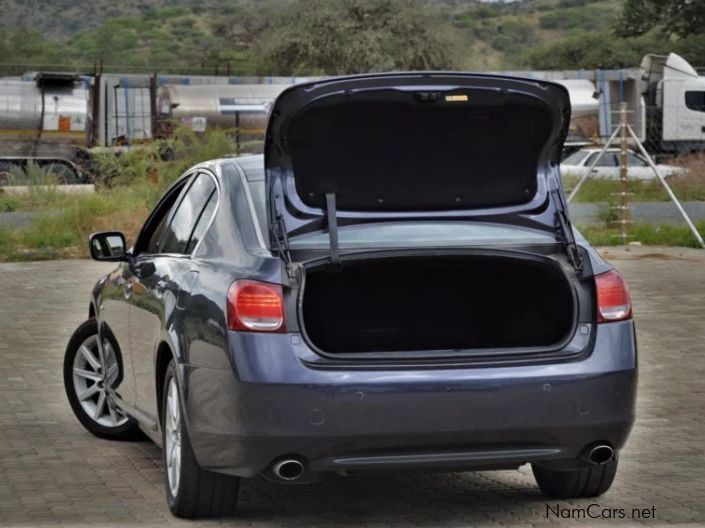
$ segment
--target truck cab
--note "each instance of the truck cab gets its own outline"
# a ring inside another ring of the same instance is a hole
[[[651,118],[648,130],[650,139],[663,150],[680,154],[700,149],[705,145],[705,77],[701,76],[688,62],[677,54],[672,53],[667,56],[653,55],[646,55],[642,61],[641,67],[646,85],[645,90],[647,107]]]

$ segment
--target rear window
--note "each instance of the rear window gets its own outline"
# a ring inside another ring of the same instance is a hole
[[[596,164],[597,167],[615,167],[620,166],[615,153],[609,152],[605,152],[599,159]],[[594,153],[586,163],[586,165],[592,165],[598,157],[600,153]]]
[[[549,234],[534,230],[493,224],[465,222],[425,222],[423,223],[390,223],[347,227],[339,230],[339,244],[341,248],[373,248],[388,247],[392,248],[413,247],[443,247],[485,245],[538,244],[555,244],[555,238]],[[291,249],[319,249],[329,247],[329,232],[318,232],[298,236],[290,239]]]
[[[576,166],[580,164],[586,156],[587,152],[582,150],[573,153],[561,161],[561,164],[570,165]]]
[[[165,234],[161,249],[161,253],[185,254],[191,237],[204,209],[212,196],[216,191],[216,187],[212,178],[204,174],[198,174],[194,180],[178,207]]]

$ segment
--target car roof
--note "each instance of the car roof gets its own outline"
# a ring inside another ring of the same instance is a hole
[[[226,161],[235,161],[244,172],[248,182],[264,180],[264,156],[261,154],[257,154],[253,155],[248,155],[231,158]]]
[[[578,150],[582,152],[589,153],[599,152],[603,149],[600,147],[596,147],[594,148],[583,148]],[[622,150],[618,147],[611,147],[607,149],[606,148],[606,152],[619,152]],[[630,147],[629,146],[628,151],[636,153],[636,150]]]

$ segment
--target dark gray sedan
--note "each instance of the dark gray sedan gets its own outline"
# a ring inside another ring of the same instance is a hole
[[[64,372],[67,395],[77,417],[90,432],[105,438],[134,437],[140,430],[164,448],[166,498],[174,515],[186,517],[232,514],[241,478],[261,475],[279,482],[315,482],[328,473],[346,475],[364,471],[510,469],[531,462],[539,487],[551,497],[595,497],[609,489],[634,418],[637,370],[635,334],[627,285],[570,226],[558,166],[570,116],[568,93],[559,85],[531,80],[455,73],[374,74],[290,87],[274,102],[263,156],[216,160],[193,167],[165,193],[129,250],[120,232],[96,233],[89,240],[93,258],[118,262],[115,270],[96,283],[86,320],[67,347]]]

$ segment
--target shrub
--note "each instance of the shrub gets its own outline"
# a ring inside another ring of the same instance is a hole
[[[176,128],[174,139],[132,148],[120,154],[105,153],[95,157],[99,179],[95,194],[68,194],[61,192],[57,185],[46,185],[48,176],[41,167],[29,165],[25,171],[19,171],[12,177],[29,185],[28,193],[16,196],[0,196],[0,210],[21,210],[36,213],[36,218],[28,227],[14,230],[0,229],[0,259],[55,258],[59,256],[87,256],[86,239],[91,232],[105,230],[118,230],[125,233],[129,241],[133,242],[143,222],[166,187],[190,167],[203,161],[234,153],[234,146],[228,135],[221,131],[213,130],[205,134],[197,134],[187,128]],[[174,160],[162,161],[158,153],[168,147],[174,152]]]
[[[623,39],[616,38],[612,33],[606,31],[575,35],[561,42],[535,48],[524,57],[524,62],[528,67],[538,69],[591,69],[601,67],[607,68],[618,67],[637,67],[645,53],[663,53],[669,48],[670,44],[651,35],[637,38]]]
[[[686,168],[687,172],[683,175],[673,176],[669,178],[669,184],[675,194],[679,199],[695,201],[705,201],[705,153],[700,153],[681,157],[672,161],[672,163]]]
[[[545,29],[553,29],[572,30],[579,29],[585,31],[590,31],[602,29],[613,24],[617,17],[614,11],[601,8],[591,7],[577,7],[557,10],[542,16],[539,21],[540,26]]]
[[[12,212],[17,211],[20,207],[21,201],[17,197],[0,194],[0,212]]]

